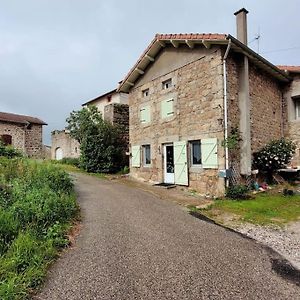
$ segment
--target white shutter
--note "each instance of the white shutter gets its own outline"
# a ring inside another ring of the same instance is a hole
[[[201,148],[202,160],[202,164],[203,168],[210,169],[217,169],[218,167],[218,162],[217,143],[217,139],[215,138],[211,138],[207,139],[202,139],[201,142]]]
[[[140,146],[132,146],[131,150],[132,154],[131,161],[131,166],[134,167],[140,167],[141,163],[141,157]]]
[[[179,142],[174,142],[174,166],[175,184],[184,185],[188,185],[188,175],[187,154],[187,148],[186,143],[185,141],[181,141]]]

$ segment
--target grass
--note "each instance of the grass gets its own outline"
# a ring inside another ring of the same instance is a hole
[[[61,168],[55,165],[21,158],[12,159],[0,158],[0,299],[6,300],[21,299],[27,299],[32,291],[42,283],[48,266],[56,257],[59,249],[69,244],[67,233],[78,214],[78,210],[71,180],[68,174]]]
[[[255,199],[243,200],[216,200],[212,205],[205,209],[199,210],[203,214],[219,222],[222,219],[222,215],[229,214],[235,215],[239,221],[262,225],[277,225],[282,226],[290,222],[300,220],[300,196],[285,196],[277,194],[267,194],[260,194],[256,195]],[[194,212],[197,208],[193,208]]]

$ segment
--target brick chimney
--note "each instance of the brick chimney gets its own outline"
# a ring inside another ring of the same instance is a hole
[[[237,35],[237,39],[244,44],[247,45],[247,17],[248,11],[244,8],[243,8],[234,13],[234,14],[236,17]]]

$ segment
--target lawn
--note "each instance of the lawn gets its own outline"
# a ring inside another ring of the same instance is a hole
[[[290,196],[284,196],[280,194],[267,194],[260,194],[256,195],[255,199],[243,200],[216,200],[212,205],[205,209],[198,210],[203,214],[217,221],[221,220],[224,214],[230,215],[230,214],[234,215],[236,220],[255,224],[266,225],[277,225],[281,226],[290,222],[300,220],[300,195]]]

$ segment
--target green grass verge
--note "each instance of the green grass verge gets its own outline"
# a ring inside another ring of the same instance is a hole
[[[216,200],[214,204],[205,209],[199,210],[205,215],[217,221],[222,218],[222,214],[227,213],[237,215],[240,221],[263,225],[277,225],[281,226],[290,222],[300,220],[300,196],[288,196],[269,194],[264,194],[256,195],[255,199],[243,200]]]
[[[73,221],[78,215],[78,210],[71,180],[68,174],[60,168],[52,164],[23,159],[10,159],[0,158],[0,299],[6,300],[19,299],[27,299],[32,291],[42,283],[48,266],[58,254],[59,249],[68,245],[67,233],[71,226]]]

